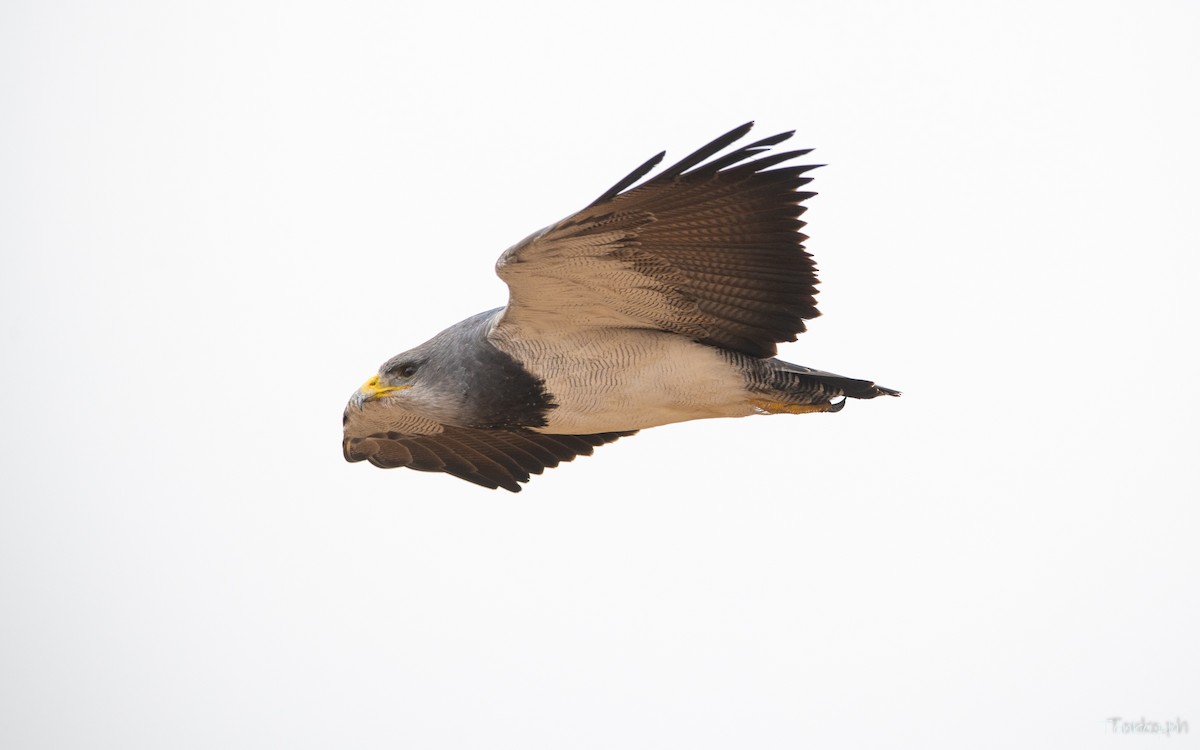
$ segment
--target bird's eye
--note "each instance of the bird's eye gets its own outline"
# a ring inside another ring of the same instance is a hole
[[[407,378],[413,376],[417,371],[417,366],[412,364],[407,364],[398,367],[393,370],[393,373],[402,377]]]

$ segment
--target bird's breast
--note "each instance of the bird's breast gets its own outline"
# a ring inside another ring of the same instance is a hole
[[[556,406],[546,413],[546,424],[538,431],[555,434],[588,434],[639,429],[700,418],[747,416],[754,410],[747,402],[743,373],[719,350],[673,334],[650,330],[610,329],[580,330],[563,336],[522,336],[498,326],[489,336],[493,344],[516,359],[528,372],[543,381],[546,392]]]

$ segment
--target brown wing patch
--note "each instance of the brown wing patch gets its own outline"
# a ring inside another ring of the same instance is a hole
[[[804,174],[820,165],[777,166],[809,152],[763,153],[792,135],[778,134],[712,159],[718,152],[747,134],[750,123],[722,136],[641,185],[629,188],[656,164],[661,155],[641,166],[584,210],[518,244],[503,255],[496,268],[510,288],[510,304],[500,325],[536,326],[542,317],[554,314],[556,325],[604,325],[653,327],[687,336],[700,342],[758,357],[774,356],[777,342],[794,340],[805,328],[805,320],[820,315],[815,302],[817,266],[803,247],[803,202],[815,194],[799,190],[812,180]]]

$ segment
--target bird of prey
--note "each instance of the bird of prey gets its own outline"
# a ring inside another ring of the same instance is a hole
[[[345,460],[444,473],[484,486],[517,492],[532,475],[642,429],[694,419],[786,413],[838,412],[847,398],[868,399],[898,391],[773,358],[779,342],[792,341],[816,315],[816,269],[800,231],[812,165],[786,164],[810,151],[772,151],[793,134],[783,133],[716,155],[748,134],[750,122],[720,137],[650,179],[636,184],[662,160],[665,151],[648,160],[582,210],[526,238],[501,254],[495,270],[509,288],[508,305],[467,318],[415,348],[390,358],[352,397],[343,415]]]

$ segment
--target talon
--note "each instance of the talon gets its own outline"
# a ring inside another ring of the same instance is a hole
[[[774,401],[766,399],[750,399],[749,403],[764,414],[777,414],[781,413],[798,414],[829,412],[836,412],[844,408],[845,399],[836,403],[808,404],[796,404]]]

